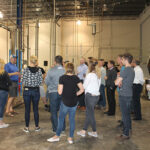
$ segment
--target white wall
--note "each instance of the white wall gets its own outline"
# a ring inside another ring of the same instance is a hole
[[[60,27],[57,26],[57,35],[56,54],[60,54],[64,56],[64,60],[68,60],[73,61],[78,65],[80,56],[88,57],[91,56],[103,58],[107,60],[112,59],[116,59],[117,55],[121,53],[127,52],[131,52],[135,57],[139,58],[140,44],[140,32],[139,28],[140,20],[104,20],[101,22],[97,21],[97,34],[94,36],[92,35],[91,26],[88,26],[86,21],[82,21],[80,26],[77,26],[75,21],[68,21],[60,20],[59,24],[62,26]],[[53,30],[51,30],[51,26],[50,21],[46,23],[40,23],[39,34],[39,65],[43,67],[43,61],[46,60],[50,63],[51,58],[50,57],[50,49],[52,49],[52,43],[50,44],[50,34]],[[7,56],[7,31],[1,28],[0,29],[0,42],[1,46],[0,47],[1,57],[6,60]],[[30,51],[30,55],[35,55],[35,24],[30,24],[30,31],[29,35],[30,39],[29,43]],[[27,45],[26,42],[26,31],[24,39],[25,45]],[[25,60],[27,57],[27,52],[25,47]],[[148,30],[146,28],[145,32]]]
[[[141,36],[141,38],[142,42],[141,40],[142,48],[141,46],[142,50],[142,60],[144,63],[147,62],[148,58],[150,55],[150,7],[149,7],[146,9],[145,10],[141,15],[140,18],[140,22],[142,30],[140,31],[142,31]]]
[[[145,9],[141,15],[140,18],[141,34],[140,32],[141,42],[141,52],[142,66],[144,71],[145,77],[149,77],[149,72],[148,74],[147,66],[148,58],[150,58],[150,7],[149,7]]]
[[[44,66],[44,62],[45,60],[48,61],[48,65],[47,70],[49,66],[50,68],[51,56],[51,51],[53,48],[53,39],[51,42],[50,38],[54,39],[53,38],[53,30],[52,25],[49,20],[49,22],[40,23],[39,28],[39,49],[38,54],[39,66],[43,67]],[[29,27],[29,40],[30,56],[35,54],[35,24],[30,24]],[[61,54],[61,31],[60,33],[61,28],[57,26],[56,33],[56,55]],[[27,36],[27,32],[25,32],[25,35],[24,40],[26,46]],[[27,50],[25,47],[25,59],[27,59]],[[52,33],[52,37],[51,35]]]
[[[117,55],[125,52],[129,52],[133,54],[135,57],[139,57],[140,46],[139,27],[139,20],[105,20],[101,22],[97,21],[96,24],[97,32],[95,36],[92,35],[92,30],[91,26],[88,26],[86,21],[81,21],[81,25],[75,25],[77,24],[73,21],[67,22],[69,21],[62,21],[62,46],[63,54],[66,60],[68,60],[72,61],[74,57],[78,63],[80,56],[88,57],[91,56],[103,58],[107,60],[112,59],[116,59]]]
[[[7,57],[8,59],[7,53],[8,55],[9,41],[9,32],[6,32],[8,31],[2,28],[0,28],[0,58],[4,59],[5,63],[7,63]]]

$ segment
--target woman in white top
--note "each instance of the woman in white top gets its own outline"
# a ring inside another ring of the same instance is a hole
[[[86,112],[86,116],[84,125],[83,130],[82,130],[76,133],[79,135],[83,137],[85,137],[86,133],[87,130],[89,125],[91,125],[93,132],[88,132],[88,135],[95,137],[98,137],[96,130],[96,123],[94,113],[94,108],[97,103],[99,99],[100,91],[99,93],[100,83],[100,79],[97,74],[96,71],[96,67],[95,63],[92,63],[89,67],[89,73],[87,74],[83,85],[85,90],[85,98]]]

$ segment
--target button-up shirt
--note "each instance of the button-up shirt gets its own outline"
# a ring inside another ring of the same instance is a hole
[[[140,66],[136,66],[134,69],[135,73],[134,83],[133,81],[134,84],[139,84],[143,85],[145,81],[144,80],[144,76],[142,68]]]
[[[86,64],[82,64],[76,68],[78,69],[77,70],[78,74],[77,74],[80,79],[80,80],[84,80],[85,76],[86,75],[88,70],[88,66]]]

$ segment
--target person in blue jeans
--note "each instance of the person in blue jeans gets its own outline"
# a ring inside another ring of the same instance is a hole
[[[56,132],[56,135],[51,138],[47,139],[48,142],[55,142],[60,140],[60,135],[63,129],[63,126],[66,115],[69,114],[70,132],[68,139],[68,141],[71,145],[73,143],[73,139],[75,127],[75,115],[77,107],[77,96],[81,95],[84,91],[83,85],[82,84],[79,78],[75,75],[74,74],[74,66],[72,63],[68,63],[67,65],[66,63],[66,74],[60,77],[59,81],[58,90],[58,94],[61,95],[62,95],[62,99],[60,108],[59,112],[58,125]],[[78,90],[79,87],[79,92]]]
[[[29,132],[30,113],[31,101],[33,105],[34,116],[35,124],[35,131],[40,131],[39,122],[39,116],[38,107],[40,98],[40,94],[39,87],[41,84],[43,80],[42,76],[42,72],[40,68],[38,67],[37,66],[38,60],[36,56],[31,56],[30,59],[30,66],[23,70],[22,78],[21,79],[24,86],[23,99],[24,99],[25,109],[25,121],[26,127],[22,130],[27,133]]]
[[[62,65],[63,64],[63,60],[62,56],[59,55],[55,57],[54,65],[55,66],[51,68],[47,73],[45,80],[45,84],[47,85],[48,97],[50,101],[50,111],[51,115],[50,120],[51,118],[52,128],[53,132],[57,133],[56,132],[58,124],[58,114],[62,98],[61,97],[58,93],[58,89],[59,79],[61,76],[65,74],[65,70]],[[65,130],[65,120],[64,122],[63,131]]]
[[[9,76],[7,72],[4,70],[4,66],[5,64],[3,60],[1,58],[0,61],[0,128],[6,128],[10,125],[3,122],[3,118],[5,106],[7,102],[8,96],[9,86],[11,85],[11,81]]]
[[[119,102],[122,115],[123,127],[123,133],[118,137],[117,138],[122,141],[126,140],[130,138],[130,132],[132,128],[131,116],[130,111],[131,113],[131,104],[133,93],[132,89],[133,85],[134,77],[135,77],[135,73],[132,67],[131,68],[132,59],[133,61],[133,56],[131,54],[127,53],[123,55],[123,59],[122,61],[125,68],[120,74],[120,75],[115,82],[115,86],[116,84],[119,88]]]
[[[104,59],[100,59],[99,62],[100,71],[101,77],[101,83],[99,91],[100,91],[101,95],[100,96],[100,100],[98,101],[98,105],[104,109],[105,111],[106,107],[106,102],[105,89],[106,81],[105,83],[106,69],[102,66],[104,66]]]

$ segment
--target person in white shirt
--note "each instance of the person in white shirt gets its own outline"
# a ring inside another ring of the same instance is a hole
[[[140,98],[143,87],[144,81],[145,83],[144,78],[144,76],[142,68],[140,66],[140,61],[136,60],[133,60],[132,64],[133,68],[134,66],[135,76],[133,84],[133,102],[134,112],[135,118],[132,120],[142,120],[141,107]]]
[[[89,73],[86,75],[83,86],[84,86],[85,92],[85,98],[86,112],[86,116],[84,125],[83,130],[82,130],[76,133],[79,135],[83,137],[87,136],[86,135],[86,132],[89,126],[90,125],[91,125],[93,132],[88,132],[88,134],[89,136],[98,137],[98,135],[96,131],[96,123],[94,113],[94,108],[97,103],[99,99],[100,91],[99,93],[100,83],[101,82],[96,72],[96,65],[97,64],[93,63],[89,65]]]

